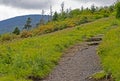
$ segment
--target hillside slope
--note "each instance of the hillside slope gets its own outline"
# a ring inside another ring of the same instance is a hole
[[[0,71],[1,75],[0,76],[0,81],[10,80],[13,81],[27,81],[25,80],[31,77],[38,78],[43,78],[49,74],[53,68],[58,62],[64,50],[72,45],[73,45],[79,42],[79,43],[83,41],[84,38],[88,38],[92,36],[94,36],[98,34],[103,34],[109,30],[114,24],[115,19],[112,17],[108,18],[105,18],[97,20],[97,21],[86,24],[72,28],[67,29],[53,33],[47,34],[45,35],[28,38],[21,40],[16,40],[12,42],[8,43],[2,43],[0,46],[0,67],[1,65]]]
[[[32,19],[32,23],[31,23],[34,28],[38,22],[39,22],[42,17],[43,16],[39,15],[35,14],[37,15],[31,15],[19,16],[12,18],[6,20],[0,21],[0,34],[11,32],[16,28],[14,27],[19,27],[17,28],[22,29],[23,28],[25,23],[26,23],[27,18],[30,17]],[[45,22],[46,21],[48,21],[48,17],[50,16],[46,15],[44,17]]]

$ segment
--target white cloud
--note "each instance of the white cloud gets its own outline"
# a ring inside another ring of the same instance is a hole
[[[2,20],[13,17],[22,15],[35,14],[41,14],[41,10],[37,10],[31,9],[32,10],[23,9],[19,9],[11,7],[4,6],[0,6],[0,16],[1,14],[0,20]]]

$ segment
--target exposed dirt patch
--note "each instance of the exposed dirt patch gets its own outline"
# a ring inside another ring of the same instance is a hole
[[[101,70],[99,58],[96,54],[96,47],[98,46],[91,46],[81,45],[77,45],[77,49],[76,47],[71,49],[68,53],[69,54],[65,54],[61,60],[58,65],[54,70],[49,76],[49,77],[44,80],[41,81],[89,81],[85,78],[96,72]]]
[[[93,37],[86,40],[88,42],[98,41],[101,41],[103,39],[100,37]]]
[[[95,73],[102,70],[100,63],[100,61],[99,57],[96,53],[96,51],[97,47],[100,42],[99,41],[103,38],[95,37],[97,38],[92,38],[88,40],[90,41],[86,40],[88,41],[81,44],[78,44],[68,49],[63,55],[63,56],[57,66],[56,66],[51,74],[49,74],[49,76],[43,80],[33,80],[36,81],[91,81],[86,77],[88,77],[94,73]]]

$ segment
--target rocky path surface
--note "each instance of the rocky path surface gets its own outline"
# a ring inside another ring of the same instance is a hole
[[[63,56],[60,61],[58,65],[55,67],[53,71],[46,79],[42,80],[43,81],[90,81],[87,79],[85,79],[94,73],[99,72],[97,71],[101,71],[100,61],[99,57],[96,53],[96,50],[99,43],[101,39],[102,38],[93,37],[95,38],[92,38],[81,44],[78,44],[68,49]]]

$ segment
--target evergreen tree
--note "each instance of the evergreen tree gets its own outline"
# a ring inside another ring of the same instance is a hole
[[[95,5],[94,7],[94,3],[91,7],[91,11],[93,14],[96,10]]]
[[[53,19],[51,20],[56,21],[58,20],[58,13],[56,11],[53,16]]]
[[[114,5],[113,5],[109,7],[109,11],[112,12],[114,11]]]
[[[12,33],[18,35],[20,34],[20,31],[18,27],[16,27]]]
[[[23,29],[27,29],[28,30],[32,27],[31,23],[32,19],[29,17],[26,22],[26,24],[25,24]]]
[[[41,17],[39,25],[44,25],[45,21],[44,20],[44,15],[45,11],[43,9],[41,15],[42,13],[42,17]]]
[[[63,14],[64,10],[64,2],[62,2],[61,5],[61,14]]]
[[[83,5],[82,7],[81,5],[81,11],[85,10],[84,9]]]
[[[116,18],[119,18],[120,20],[120,4],[119,0],[116,4]]]

